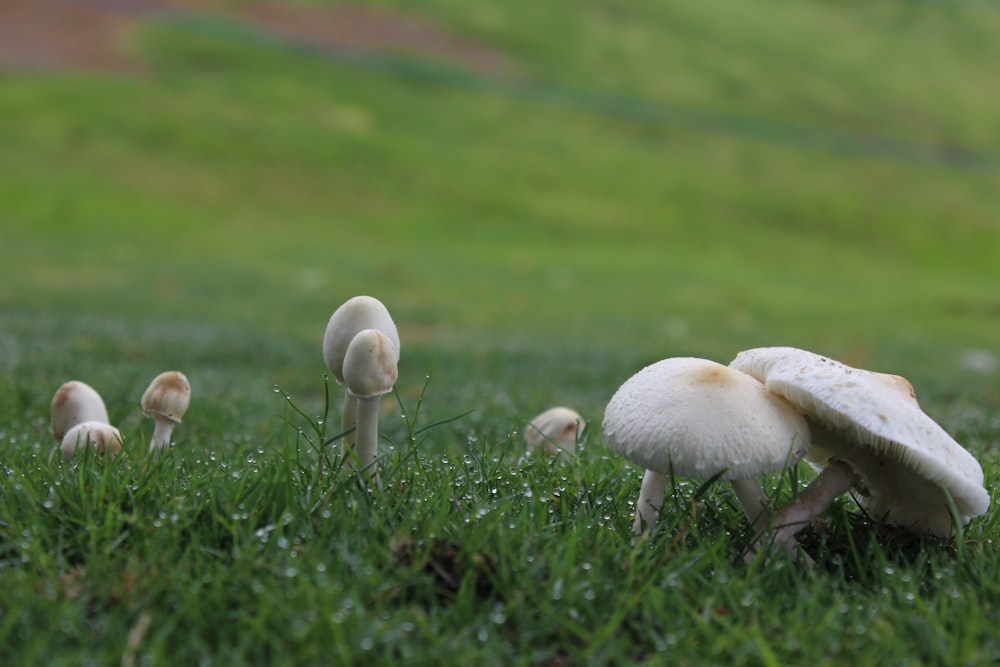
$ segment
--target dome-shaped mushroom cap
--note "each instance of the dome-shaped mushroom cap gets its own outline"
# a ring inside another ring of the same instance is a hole
[[[383,332],[373,329],[367,329],[358,333],[349,344],[344,358],[343,371],[345,382],[350,392],[358,397],[370,397],[390,392],[398,376],[397,364],[398,354],[392,340]]]
[[[548,409],[536,416],[529,422],[525,431],[525,440],[529,448],[542,450],[550,453],[569,452],[575,451],[578,436],[586,428],[586,423],[577,411],[564,406],[557,406]]]
[[[344,384],[344,360],[347,349],[354,337],[363,330],[372,329],[380,331],[387,336],[394,346],[396,357],[393,363],[398,365],[400,346],[399,335],[395,324],[387,309],[381,301],[371,296],[357,296],[350,299],[336,309],[329,319],[323,341],[323,353],[324,361],[339,383]]]
[[[815,448],[809,455],[809,461],[823,467],[832,458],[847,462],[863,482],[861,502],[873,515],[905,527],[942,536],[950,535],[952,521],[943,487],[951,494],[963,523],[989,509],[989,495],[983,486],[984,474],[978,461],[920,408],[911,384],[899,376],[857,369],[804,350],[787,347],[756,348],[739,353],[730,366],[758,378],[771,391],[787,399],[809,419],[829,430],[814,429]]]
[[[81,422],[92,421],[108,423],[109,419],[106,407],[99,393],[86,383],[74,380],[66,382],[59,387],[53,396],[50,407],[51,430],[55,440],[61,442],[67,431]]]
[[[78,424],[68,430],[62,439],[59,449],[67,459],[71,458],[77,450],[90,446],[94,446],[100,454],[115,457],[122,450],[122,437],[118,429],[104,422],[92,421],[86,421]]]
[[[142,395],[141,403],[144,413],[148,416],[161,416],[179,424],[189,405],[191,390],[189,382],[185,375],[178,371],[168,371],[157,375]]]
[[[810,438],[807,423],[786,401],[767,391],[761,383],[745,374],[708,360],[692,358],[671,358],[654,363],[635,374],[620,387],[606,407],[603,428],[606,445],[632,462],[651,471],[707,479],[726,469],[721,480],[743,479],[782,469],[799,461],[808,449]]]

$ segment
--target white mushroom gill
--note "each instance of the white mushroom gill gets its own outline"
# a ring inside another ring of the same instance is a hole
[[[346,454],[347,458],[345,465],[356,465],[369,470],[372,478],[378,480],[374,467],[377,457],[379,407],[382,395],[391,391],[398,374],[397,365],[398,353],[391,339],[379,330],[367,329],[358,333],[349,344],[344,357],[343,372],[348,391],[357,401],[357,425],[354,450]]]
[[[154,419],[154,431],[149,448],[151,452],[170,446],[172,433],[175,425],[180,423],[189,405],[191,390],[187,377],[179,371],[168,371],[157,375],[144,392],[140,403],[145,415]]]
[[[888,522],[918,532],[947,537],[955,530],[950,509],[952,501],[963,524],[988,510],[990,498],[983,485],[983,470],[976,459],[921,410],[911,384],[903,377],[854,368],[811,352],[790,347],[771,347],[742,351],[730,365],[763,381],[770,392],[789,400],[810,422],[815,445],[806,458],[822,471],[805,492],[775,516],[775,542],[790,541],[796,532],[848,489],[856,488],[858,501],[873,516],[886,518]]]

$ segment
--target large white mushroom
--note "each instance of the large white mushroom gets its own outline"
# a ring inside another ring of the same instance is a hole
[[[80,448],[93,447],[101,454],[112,458],[120,453],[122,448],[122,437],[118,429],[105,422],[95,421],[85,421],[75,425],[65,433],[58,447],[67,461],[71,459]]]
[[[80,381],[71,380],[64,383],[59,387],[53,396],[50,406],[50,421],[52,434],[57,443],[62,441],[67,431],[77,424],[87,421],[109,423],[109,419],[105,404],[99,393],[89,385]]]
[[[322,348],[324,361],[338,384],[346,384],[343,369],[347,350],[353,339],[363,330],[372,329],[382,332],[392,344],[394,353],[393,366],[399,365],[400,341],[397,328],[390,314],[382,302],[372,296],[355,296],[339,306],[330,317],[324,335]],[[353,466],[352,456],[349,455],[357,434],[347,433],[356,426],[358,408],[356,395],[347,390],[343,403],[341,423],[342,434],[344,432],[343,451],[346,461],[345,465]]]
[[[141,405],[145,415],[154,419],[155,425],[150,447],[151,452],[170,446],[172,433],[176,424],[180,423],[189,405],[191,390],[187,377],[179,371],[168,371],[157,375],[147,388],[141,399]]]
[[[814,445],[806,459],[822,472],[797,498],[776,514],[774,540],[785,547],[799,530],[828,506],[833,499],[854,487],[859,493],[858,501],[871,515],[908,529],[945,537],[954,533],[950,498],[962,524],[987,511],[990,502],[981,466],[973,456],[921,410],[911,384],[903,377],[853,368],[808,351],[787,347],[770,347],[742,351],[729,366],[761,380],[770,392],[789,401],[809,420]]]
[[[374,467],[377,457],[378,423],[381,396],[391,391],[397,378],[397,366],[398,354],[392,340],[383,332],[373,329],[367,329],[358,333],[349,344],[344,358],[343,373],[348,392],[355,397],[357,404],[357,423],[354,455],[357,465],[370,470],[371,477],[376,478]]]
[[[748,375],[711,361],[694,358],[671,358],[654,363],[635,374],[619,388],[606,407],[603,425],[605,441],[610,448],[645,469],[633,528],[636,533],[642,532],[644,524],[654,528],[658,521],[668,473],[705,480],[718,476],[730,482],[748,518],[757,529],[769,522],[768,500],[754,477],[760,474],[782,470],[798,462],[809,448],[810,436],[806,422],[788,402],[765,389],[764,385]]]
[[[559,455],[563,460],[567,460],[575,453],[578,440],[586,426],[586,422],[576,410],[563,406],[555,406],[544,411],[532,419],[527,425],[525,432],[525,439],[529,452],[540,451],[554,455]]]

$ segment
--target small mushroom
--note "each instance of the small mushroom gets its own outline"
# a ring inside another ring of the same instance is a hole
[[[75,425],[67,431],[61,440],[59,449],[67,461],[73,457],[78,449],[93,446],[102,455],[106,455],[112,458],[120,453],[122,448],[122,437],[118,429],[105,422],[97,421],[85,421]]]
[[[806,422],[788,402],[767,391],[762,383],[745,374],[708,360],[693,358],[671,358],[654,363],[635,374],[618,389],[606,407],[603,428],[606,445],[630,461],[645,468],[633,529],[638,535],[645,524],[652,528],[657,524],[666,484],[666,475],[671,473],[706,480],[721,474],[721,479],[730,481],[744,512],[756,529],[770,520],[767,498],[754,478],[760,474],[782,470],[798,462],[809,448],[810,436]]]
[[[172,432],[176,424],[180,424],[189,404],[191,391],[189,382],[185,375],[178,371],[168,371],[157,375],[142,395],[141,405],[145,415],[154,419],[155,424],[149,452],[157,451],[170,445]]]
[[[392,342],[395,355],[393,364],[397,365],[399,360],[400,340],[396,326],[384,304],[376,298],[368,296],[357,296],[348,300],[335,310],[328,322],[324,335],[322,348],[324,361],[338,384],[345,384],[344,371],[345,355],[352,340],[363,330],[370,329],[381,331]],[[345,434],[343,442],[343,453],[347,460],[346,465],[354,465],[348,453],[353,445],[356,434],[348,434],[356,425],[358,411],[356,397],[348,390],[343,401],[341,428]]]
[[[540,451],[555,455],[560,455],[563,460],[567,460],[575,453],[578,440],[586,426],[586,422],[576,410],[562,406],[556,406],[546,410],[532,419],[527,425],[525,432],[525,439],[529,452]]]
[[[367,329],[358,333],[352,340],[347,348],[343,364],[343,374],[349,393],[356,398],[357,406],[357,424],[354,454],[357,465],[367,469],[373,466],[377,458],[378,422],[381,396],[391,390],[397,378],[397,366],[398,354],[392,340],[383,332],[373,329]],[[375,479],[375,471],[371,469],[371,474]]]
[[[50,406],[50,420],[52,434],[57,443],[61,443],[67,431],[77,424],[88,421],[109,423],[108,414],[104,403],[99,393],[89,385],[84,382],[72,380],[64,383],[58,388],[53,397]]]
[[[855,487],[859,493],[858,502],[870,513],[900,527],[944,537],[951,535],[954,528],[949,500],[950,496],[962,524],[988,510],[990,497],[983,485],[984,475],[979,462],[920,408],[911,384],[903,377],[858,369],[804,350],[787,347],[769,347],[742,351],[729,366],[761,380],[770,392],[788,401],[809,420],[814,444],[806,459],[822,472],[798,497],[775,514],[773,541],[786,546],[800,529],[825,509],[838,496]]]

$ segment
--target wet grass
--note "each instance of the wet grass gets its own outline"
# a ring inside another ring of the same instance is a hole
[[[0,664],[538,664],[983,664],[999,659],[997,514],[976,518],[956,540],[936,540],[895,532],[843,499],[801,538],[819,566],[808,572],[783,562],[744,564],[746,522],[726,485],[674,480],[659,531],[637,541],[629,531],[641,473],[604,449],[599,427],[604,404],[623,381],[647,362],[692,354],[726,362],[744,347],[789,343],[911,379],[925,409],[980,459],[996,496],[1000,401],[996,380],[1000,232],[995,169],[966,161],[844,150],[800,139],[816,132],[989,152],[996,143],[995,12],[987,3],[889,3],[843,8],[821,2],[726,4],[727,11],[615,3],[489,5],[434,0],[425,14],[508,55],[514,82],[477,79],[406,59],[356,64],[214,31],[148,20],[130,43],[149,65],[141,77],[82,72],[0,72],[0,223],[0,466]],[[403,338],[400,379],[382,414],[383,489],[370,493],[338,465],[323,366],[319,343],[328,316],[344,299],[364,292],[385,300]],[[126,439],[126,459],[49,465],[48,403],[57,385],[73,377],[97,387]],[[193,386],[192,404],[168,454],[149,465],[141,456],[153,430],[137,404],[151,377],[168,368],[184,370]],[[579,458],[567,466],[522,458],[524,421],[557,402],[570,404],[592,422]],[[764,483],[784,500],[810,476],[805,467]]]

